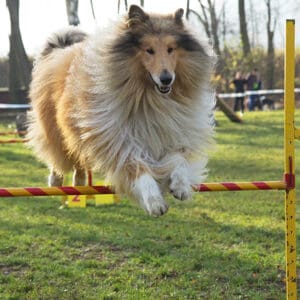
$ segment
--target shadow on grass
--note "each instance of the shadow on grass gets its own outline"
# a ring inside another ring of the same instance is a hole
[[[1,208],[3,215],[0,219],[0,232],[6,232],[7,239],[16,240],[0,247],[0,255],[31,257],[42,257],[50,268],[61,260],[77,268],[78,264],[89,269],[104,269],[110,272],[126,272],[131,269],[134,277],[141,276],[140,270],[151,270],[144,277],[154,284],[168,280],[170,285],[178,286],[178,281],[183,282],[181,286],[200,290],[207,296],[214,287],[230,289],[230,295],[239,295],[260,291],[268,293],[272,290],[283,291],[282,278],[278,277],[277,266],[272,263],[271,254],[281,252],[277,245],[283,244],[284,232],[252,226],[246,227],[218,222],[205,213],[201,213],[196,217],[190,218],[177,207],[171,208],[168,214],[160,218],[149,217],[140,209],[125,201],[118,205],[98,207],[89,207],[85,209],[58,209],[59,201],[40,198],[2,199]],[[18,265],[24,263],[19,259],[14,263]],[[8,214],[3,214],[6,208]]]
[[[21,216],[16,219],[0,220],[0,230],[9,231],[13,236],[26,234],[32,238],[41,234],[47,239],[59,238],[66,241],[106,243],[126,249],[134,249],[154,255],[168,254],[170,249],[186,247],[199,244],[209,247],[210,243],[216,240],[227,250],[235,244],[246,243],[255,244],[268,248],[267,243],[273,241],[283,241],[285,232],[261,227],[223,224],[214,220],[205,213],[199,213],[198,217],[193,216],[191,220],[185,215],[181,216],[177,208],[160,218],[148,217],[142,210],[127,203],[117,205],[97,207],[89,207],[85,209],[66,209],[60,210],[56,208],[57,203],[45,206],[41,203],[42,199],[28,200],[16,199],[10,205]],[[18,207],[20,203],[26,201],[26,206]]]
[[[1,157],[3,157],[3,161],[7,163],[15,162],[19,162],[25,165],[27,164],[31,164],[37,167],[40,167],[42,164],[38,162],[37,162],[36,158],[32,155],[32,153],[24,151],[16,151],[16,149],[2,148],[1,151]],[[1,144],[0,147],[1,149]]]
[[[283,134],[283,128],[276,126],[271,126],[267,125],[265,126],[261,126],[258,128],[254,125],[245,124],[244,126],[240,126],[231,128],[218,128],[216,140],[218,144],[227,145],[241,145],[249,147],[253,147],[261,149],[265,149],[267,152],[267,147],[271,147],[274,149],[283,148],[283,143],[284,139]],[[279,137],[275,140],[274,137]]]

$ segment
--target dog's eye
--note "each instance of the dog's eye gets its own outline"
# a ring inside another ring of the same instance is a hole
[[[153,49],[152,48],[148,48],[147,50],[146,48],[146,52],[149,54],[153,55],[155,53]]]
[[[167,51],[168,51],[169,55],[170,54],[173,52],[174,48],[170,47],[169,47]]]

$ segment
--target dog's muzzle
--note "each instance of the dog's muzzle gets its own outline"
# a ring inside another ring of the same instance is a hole
[[[175,79],[175,74],[172,75],[171,73],[166,70],[163,70],[159,77],[157,76],[152,76],[150,73],[150,76],[155,84],[155,87],[157,91],[161,94],[167,95],[168,94],[172,91],[172,85]]]

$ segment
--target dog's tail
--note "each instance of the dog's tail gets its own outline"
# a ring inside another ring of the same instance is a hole
[[[54,49],[61,48],[65,48],[74,44],[77,43],[84,41],[88,35],[84,32],[74,27],[69,27],[67,28],[62,30],[53,34],[53,35],[49,37],[41,53],[41,56],[46,56],[51,53]]]

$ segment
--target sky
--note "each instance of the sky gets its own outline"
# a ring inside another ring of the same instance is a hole
[[[54,31],[67,26],[67,17],[66,13],[65,0],[20,0],[20,26],[25,49],[29,55],[35,55],[39,50],[48,36]],[[100,0],[93,0],[95,10],[96,20],[93,19],[90,3],[90,0],[79,0],[79,9],[80,27],[87,32],[92,32],[96,26],[105,26],[109,20],[117,17],[117,0],[106,0],[104,3]],[[300,46],[300,0],[275,0],[278,5],[278,19],[275,37],[275,43],[277,48],[284,48],[284,27],[285,19],[290,18],[296,19],[296,29],[299,33],[296,32],[296,43]],[[0,56],[8,55],[9,43],[10,23],[8,11],[6,7],[6,0],[0,1]],[[185,8],[186,4],[186,0],[145,0],[145,10],[163,13],[169,13],[174,11],[180,7]],[[238,41],[238,27],[237,0],[217,0],[217,5],[222,5],[224,1],[226,5],[226,14],[229,21],[229,28],[234,33]],[[263,44],[266,34],[265,16],[263,12],[264,4],[263,0],[252,0],[258,15],[259,22],[255,25],[261,34],[260,37],[252,37],[260,40]],[[199,5],[197,0],[191,0],[191,8],[199,11]],[[125,13],[124,1],[121,1],[121,12]],[[129,5],[134,3],[139,5],[139,1],[132,1],[128,0]],[[246,4],[249,5],[250,1],[246,0]]]

